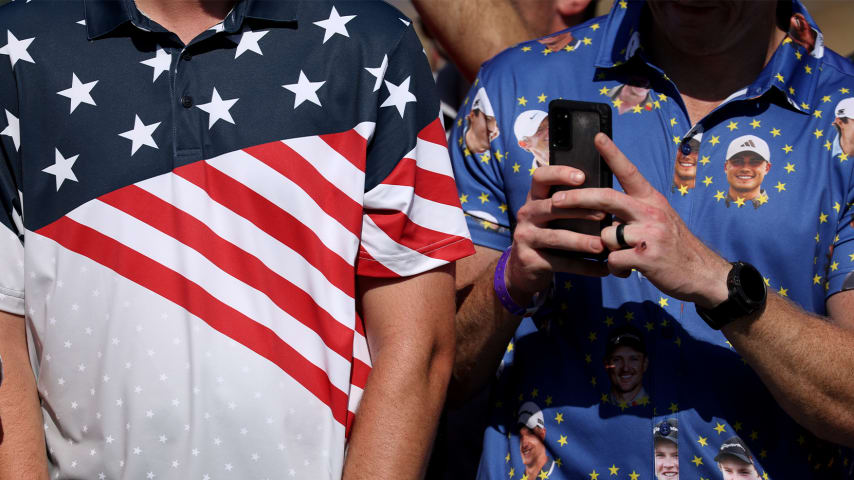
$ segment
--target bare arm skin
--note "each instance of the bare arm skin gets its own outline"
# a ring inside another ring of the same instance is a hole
[[[516,10],[508,0],[412,0],[422,19],[448,53],[453,61],[468,80],[473,81],[481,64],[509,46],[537,37],[539,33],[528,28]]]
[[[343,476],[345,480],[370,479],[414,479],[423,477],[429,452],[435,433],[453,363],[454,339],[453,323],[454,311],[454,266],[448,265],[413,277],[402,279],[360,279],[360,296],[368,343],[373,364],[352,431]]]
[[[36,388],[36,384],[28,353],[24,318],[0,312],[0,353],[3,359],[4,378],[0,390],[0,480],[48,479],[45,441],[42,427],[43,419]]]

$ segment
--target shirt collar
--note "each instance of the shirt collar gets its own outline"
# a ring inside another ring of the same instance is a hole
[[[134,15],[140,16],[136,10],[133,0],[84,0],[84,12],[89,40],[106,35],[121,25],[134,19]],[[277,22],[289,22],[296,21],[298,2],[290,0],[240,0],[222,23],[227,31],[236,31],[240,29],[245,18],[249,18]]]
[[[810,113],[815,106],[810,104],[817,81],[821,59],[824,53],[823,36],[812,18],[799,0],[792,0],[793,13],[802,13],[817,36],[815,46],[811,54],[787,36],[758,77],[745,91],[744,95],[750,98],[760,97],[774,87],[784,94],[791,106],[804,113]],[[623,64],[636,55],[641,48],[639,27],[645,6],[646,0],[618,0],[614,4],[608,17],[602,42],[596,58],[596,66],[602,68],[612,68]]]

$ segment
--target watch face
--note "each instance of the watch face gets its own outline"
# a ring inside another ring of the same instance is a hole
[[[755,304],[760,304],[765,300],[766,294],[766,287],[763,278],[756,268],[749,264],[742,264],[739,273],[741,287],[744,295],[749,302]]]

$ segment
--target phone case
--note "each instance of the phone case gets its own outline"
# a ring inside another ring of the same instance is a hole
[[[612,172],[594,145],[594,136],[600,131],[611,137],[611,106],[602,103],[562,100],[552,100],[549,105],[549,153],[551,165],[567,165],[585,172],[585,182],[578,187],[560,186],[553,187],[552,192],[577,188],[613,188]],[[590,235],[598,236],[603,228],[612,224],[612,215],[607,215],[600,221],[573,219],[561,219],[550,222],[549,228],[561,228]],[[577,254],[574,256],[603,259],[607,256],[607,251],[598,257],[585,254]]]

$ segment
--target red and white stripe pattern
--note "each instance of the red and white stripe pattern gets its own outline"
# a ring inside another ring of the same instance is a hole
[[[409,275],[422,272],[470,253],[471,248],[446,153],[436,134],[443,133],[437,121],[419,135],[418,146],[406,156],[383,184],[364,194],[366,147],[375,126],[367,122],[343,133],[299,138],[252,147],[177,168],[172,172],[125,187],[84,204],[38,232],[65,248],[89,258],[182,307],[217,330],[274,363],[329,407],[333,418],[349,430],[370,371],[371,363],[362,323],[355,312],[356,260],[360,259],[359,275]]]
[[[461,208],[447,152],[444,130],[438,119],[419,132],[415,148],[407,154],[385,180],[365,194],[364,203],[366,214],[363,218],[361,247],[359,251],[358,271],[360,275],[386,277],[407,276],[434,268],[474,252],[465,221],[459,214]]]

